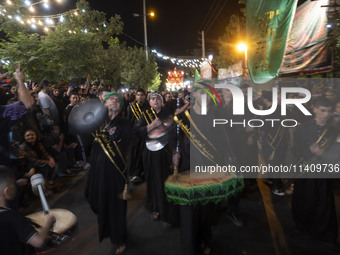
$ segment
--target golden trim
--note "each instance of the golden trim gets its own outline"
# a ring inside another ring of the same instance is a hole
[[[94,134],[95,139],[93,140],[97,142],[98,142],[101,147],[112,163],[116,168],[119,172],[125,181],[127,182],[127,178],[125,177],[124,173],[126,169],[126,165],[124,171],[121,171],[120,169],[105,147],[105,145],[98,135],[97,131],[95,136]],[[111,149],[109,150],[115,155]]]

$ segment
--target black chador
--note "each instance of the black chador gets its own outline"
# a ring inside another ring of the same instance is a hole
[[[131,135],[131,129],[129,121],[116,116],[113,120],[109,121],[99,130],[94,133],[94,140],[91,155],[91,168],[89,172],[85,191],[85,195],[93,211],[98,216],[98,224],[99,240],[101,241],[106,237],[110,237],[112,244],[119,245],[126,243],[126,218],[127,202],[119,197],[127,186],[126,175],[126,163],[125,159],[128,152],[129,142]]]
[[[151,151],[146,148],[142,152],[145,175],[147,186],[147,206],[153,214],[153,218],[157,220],[158,216],[164,221],[168,221],[168,214],[167,216],[168,204],[165,195],[164,189],[164,185],[165,181],[169,175],[169,170],[171,162],[171,157],[170,152],[167,145],[160,150],[156,151]],[[147,126],[154,121],[157,117],[162,121],[166,120],[169,116],[168,112],[163,108],[157,113],[151,109],[145,111],[143,116],[137,124],[135,128],[136,133],[145,141],[148,137]]]
[[[334,199],[333,193],[332,180],[328,179],[305,179],[302,176],[295,181],[292,204],[293,216],[298,229],[312,236],[317,239],[328,242],[335,242],[338,232]],[[300,159],[298,164],[304,164],[301,162],[309,162],[315,155],[311,152],[310,147],[313,144],[317,144],[322,147],[327,141],[330,138],[332,131],[329,125],[320,126],[316,124],[315,120],[311,120],[302,125],[297,129],[296,136],[296,149],[298,156]]]
[[[127,175],[132,177],[136,177],[135,176],[140,178],[143,172],[144,167],[143,169],[142,153],[145,149],[145,140],[140,137],[134,132],[133,132],[131,141],[132,143],[131,149],[128,158],[133,159],[128,161],[127,171]],[[146,102],[142,104],[134,103],[129,105],[127,112],[127,118],[130,122],[133,128],[135,126],[142,117],[142,112],[144,112],[150,108],[149,104],[150,103]]]

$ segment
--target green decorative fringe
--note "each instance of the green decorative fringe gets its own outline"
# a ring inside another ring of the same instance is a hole
[[[217,183],[184,188],[179,186],[169,184],[165,183],[165,191],[168,201],[177,205],[189,205],[193,206],[199,204],[204,205],[209,203],[213,203],[217,204],[231,196],[236,194],[244,189],[244,181],[242,177],[237,177],[223,183]]]

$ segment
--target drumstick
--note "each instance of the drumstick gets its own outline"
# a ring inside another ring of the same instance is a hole
[[[31,184],[33,191],[34,192],[37,187],[41,201],[44,213],[47,214],[49,213],[49,206],[46,200],[46,198],[44,194],[43,188],[42,188],[44,184],[44,178],[42,174],[34,174],[36,175],[32,175],[31,180]]]

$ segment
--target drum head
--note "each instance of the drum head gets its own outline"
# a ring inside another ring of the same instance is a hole
[[[61,234],[65,233],[67,231],[75,226],[77,222],[77,218],[71,211],[64,209],[51,209],[50,208],[49,213],[51,213],[55,216],[56,220],[52,230],[54,233]],[[42,210],[41,212],[37,212],[26,216],[28,218],[37,225],[42,226],[44,225],[44,216],[45,214]]]

